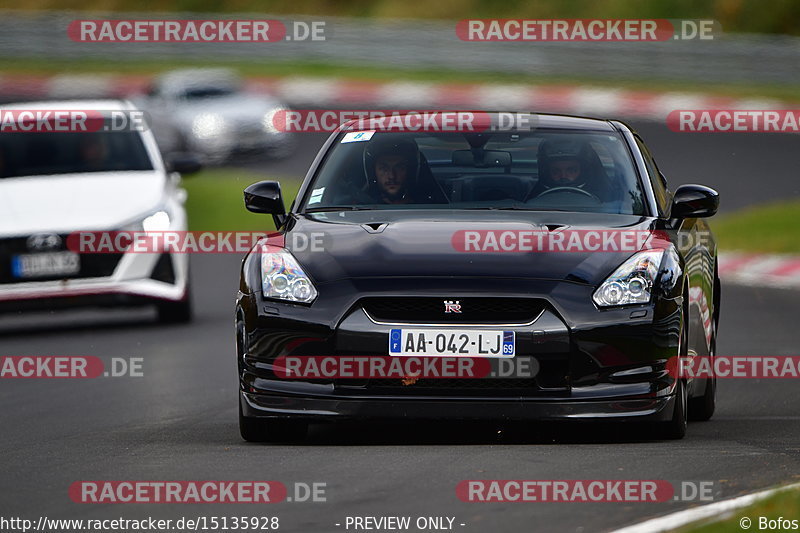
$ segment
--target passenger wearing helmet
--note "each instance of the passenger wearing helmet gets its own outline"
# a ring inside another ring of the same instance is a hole
[[[605,201],[611,191],[608,185],[603,168],[598,156],[588,143],[565,140],[549,140],[541,143],[538,154],[539,181],[529,195],[529,198],[535,198],[557,188],[568,188],[579,189],[588,193],[600,200]]]

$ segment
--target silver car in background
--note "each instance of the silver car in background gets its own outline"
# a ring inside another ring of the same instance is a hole
[[[227,69],[182,69],[168,72],[156,78],[145,95],[136,101],[140,108],[148,112],[150,122],[162,153],[187,152],[197,154],[205,164],[219,164],[243,155],[251,155],[268,158],[280,158],[289,156],[295,147],[292,135],[275,127],[273,116],[286,108],[280,101],[267,94],[248,93],[244,90],[242,80],[234,71]]]

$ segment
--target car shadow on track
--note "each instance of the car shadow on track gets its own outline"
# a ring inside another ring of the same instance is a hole
[[[531,444],[597,444],[650,442],[655,440],[651,427],[643,424],[617,424],[597,422],[581,423],[564,422],[500,423],[450,421],[401,422],[375,422],[367,423],[341,422],[333,424],[315,424],[310,426],[307,437],[289,442],[294,445],[338,445],[342,446],[387,445],[461,445],[494,444],[516,445]]]
[[[155,328],[163,326],[155,320],[155,310],[147,308],[132,308],[130,309],[88,310],[42,311],[13,313],[3,314],[0,326],[0,338],[43,336],[54,336],[66,333],[79,333],[140,328]]]

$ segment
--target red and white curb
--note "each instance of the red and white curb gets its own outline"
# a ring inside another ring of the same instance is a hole
[[[800,256],[759,254],[730,252],[719,254],[719,275],[722,280],[731,283],[752,286],[757,286],[781,288],[800,288]]]
[[[328,78],[292,77],[255,77],[246,79],[248,90],[272,92],[291,105],[342,107],[348,105],[400,109],[469,108],[479,110],[496,110],[553,112],[612,117],[664,120],[670,112],[679,109],[785,109],[788,103],[772,99],[739,99],[696,93],[646,91],[578,86],[511,84],[399,82],[383,82]],[[140,75],[116,75],[79,74],[54,76],[18,75],[0,75],[0,97],[32,99],[39,98],[124,98],[144,93],[152,77]]]
[[[794,484],[744,495],[739,497],[680,511],[612,531],[611,533],[659,533],[672,531],[692,523],[707,520],[716,521],[728,518],[736,511],[783,491],[800,489],[800,482]],[[739,528],[746,530],[755,524],[758,531],[758,517],[745,517],[740,520]]]

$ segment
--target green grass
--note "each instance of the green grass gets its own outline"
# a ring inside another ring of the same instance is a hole
[[[766,528],[759,528],[759,517],[764,517],[771,521],[781,517],[800,522],[800,490],[795,489],[781,492],[734,513],[729,517],[721,521],[691,525],[677,530],[681,533],[721,533],[749,531],[770,531]],[[743,529],[740,525],[740,521],[744,517],[750,518],[751,524],[748,529]],[[788,530],[778,528],[771,531]]]
[[[270,231],[275,230],[271,215],[251,213],[245,209],[243,199],[243,189],[252,183],[266,178],[259,178],[255,173],[236,169],[209,169],[192,176],[184,177],[182,184],[189,194],[186,205],[190,231]],[[280,179],[284,201],[287,207],[296,196],[301,181]]]
[[[209,56],[200,60],[121,60],[112,62],[94,59],[54,60],[35,58],[26,59],[14,58],[0,58],[0,72],[7,74],[38,74],[42,75],[91,73],[100,74],[118,74],[153,75],[176,68],[193,67],[232,67],[245,76],[283,77],[288,76],[331,77],[352,80],[379,81],[395,81],[399,79],[406,81],[455,83],[499,83],[541,85],[586,85],[648,91],[704,92],[717,95],[741,98],[747,97],[760,98],[766,97],[797,102],[800,86],[794,85],[774,85],[755,83],[706,83],[682,80],[632,79],[616,78],[612,79],[590,78],[583,76],[543,76],[525,72],[489,72],[475,73],[446,69],[400,68],[392,66],[367,66],[344,63],[297,61],[274,61],[268,58],[263,61],[235,61]]]
[[[772,253],[800,254],[800,199],[751,207],[737,212],[712,219],[710,224],[721,248],[727,251],[738,251]]]

